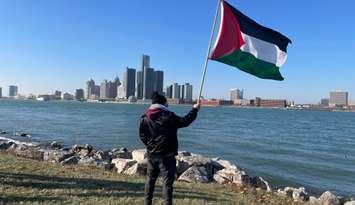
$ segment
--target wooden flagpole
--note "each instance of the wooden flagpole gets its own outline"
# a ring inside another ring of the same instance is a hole
[[[212,45],[213,38],[217,21],[218,16],[221,4],[223,0],[218,0],[218,3],[213,23],[211,30],[211,33],[206,57],[203,69],[202,79],[201,81],[199,93],[197,103],[200,103],[202,92],[203,87],[205,82],[206,73],[208,65],[209,57]]]

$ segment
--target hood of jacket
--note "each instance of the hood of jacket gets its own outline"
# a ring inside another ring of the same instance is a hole
[[[155,121],[161,114],[163,112],[170,112],[170,111],[166,106],[159,104],[153,104],[146,110],[145,114],[149,120]]]

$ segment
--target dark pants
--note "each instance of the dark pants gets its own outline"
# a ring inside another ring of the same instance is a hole
[[[173,184],[175,179],[176,169],[176,160],[174,156],[173,157],[165,158],[156,158],[148,157],[147,176],[147,180],[145,186],[145,205],[151,205],[152,203],[153,195],[156,181],[160,172],[163,179],[163,187],[162,192],[164,200],[164,204],[167,205],[172,205],[173,193]]]

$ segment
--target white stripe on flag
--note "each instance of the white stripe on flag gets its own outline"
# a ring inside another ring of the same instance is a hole
[[[241,32],[245,43],[241,48],[242,51],[250,53],[259,59],[276,65],[277,67],[281,67],[285,62],[287,58],[287,53],[279,49],[277,45],[264,41],[248,35]]]

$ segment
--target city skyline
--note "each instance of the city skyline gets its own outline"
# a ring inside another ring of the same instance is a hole
[[[181,1],[177,2],[164,2],[159,0],[152,2],[133,1],[125,2],[109,1],[102,3],[69,2],[61,3],[57,1],[35,3],[31,0],[24,2],[14,0],[3,2],[0,14],[0,24],[3,30],[0,34],[0,42],[3,46],[0,50],[0,85],[3,96],[8,95],[8,85],[18,85],[20,94],[41,93],[51,93],[57,90],[74,93],[76,88],[84,88],[83,82],[91,77],[100,82],[105,79],[111,79],[117,75],[121,76],[127,66],[138,68],[137,56],[148,52],[154,60],[155,67],[165,71],[165,85],[184,80],[191,83],[195,88],[199,87],[203,61],[206,51],[215,5],[213,1],[206,3]],[[236,87],[245,88],[248,97],[259,96],[263,98],[285,99],[303,103],[318,103],[321,98],[327,97],[329,91],[341,89],[349,92],[349,101],[355,101],[355,86],[352,79],[355,75],[351,56],[355,49],[355,43],[353,39],[355,24],[352,20],[355,16],[351,10],[355,3],[350,1],[337,4],[320,1],[301,1],[284,3],[280,0],[276,0],[271,3],[255,1],[241,2],[230,0],[232,4],[252,18],[266,26],[282,31],[294,41],[289,50],[289,57],[281,72],[286,78],[284,82],[274,82],[255,78],[230,67],[214,62],[210,63],[203,95],[209,98],[228,98],[228,89]],[[340,34],[335,29],[329,29],[329,25],[348,29]],[[171,15],[171,9],[184,14],[184,16]],[[301,17],[298,11],[307,9]],[[280,14],[280,10],[287,12],[287,16]],[[329,13],[337,13],[329,19]],[[199,89],[194,89],[195,97]],[[303,7],[307,2],[307,8]]]

